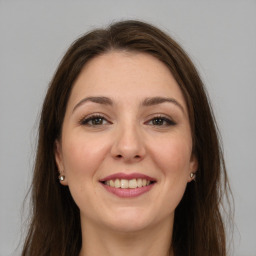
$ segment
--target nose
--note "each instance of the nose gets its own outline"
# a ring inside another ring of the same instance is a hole
[[[140,133],[139,128],[134,125],[131,125],[127,126],[127,124],[124,128],[124,126],[117,128],[115,136],[113,146],[112,144],[111,154],[115,159],[124,161],[125,162],[138,162],[144,159],[146,150],[145,149],[143,138],[142,134]]]

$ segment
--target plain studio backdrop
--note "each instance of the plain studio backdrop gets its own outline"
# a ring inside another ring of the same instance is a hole
[[[234,247],[231,256],[256,256],[256,154],[256,1],[239,0],[193,0],[143,0],[125,1],[115,0],[89,1],[85,0],[75,1],[48,1],[0,0],[0,189],[0,256],[20,255],[20,247],[15,251],[22,233],[22,203],[30,184],[35,150],[39,111],[48,85],[63,54],[74,39],[91,29],[124,19],[139,19],[156,25],[174,37],[187,51],[196,65],[208,89],[222,136],[227,166],[235,201],[235,214]]]

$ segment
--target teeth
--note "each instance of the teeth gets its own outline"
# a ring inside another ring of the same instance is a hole
[[[124,179],[121,179],[121,188],[128,188],[129,186],[129,181]]]
[[[119,178],[118,180],[117,178],[114,183],[115,184],[115,188],[120,188],[121,187],[120,182]]]
[[[121,188],[135,188],[149,185],[150,183],[150,181],[149,180],[138,178],[140,179],[133,179],[129,180],[123,179],[118,179],[105,181],[104,184],[110,186],[110,187]]]
[[[136,188],[137,187],[137,183],[136,179],[131,179],[133,180],[129,180],[129,188]]]

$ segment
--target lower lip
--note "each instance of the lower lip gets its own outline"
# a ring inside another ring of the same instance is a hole
[[[155,183],[143,187],[137,188],[126,188],[128,189],[118,188],[112,187],[101,183],[106,190],[111,193],[119,197],[124,198],[128,198],[137,197],[151,190],[153,187]]]

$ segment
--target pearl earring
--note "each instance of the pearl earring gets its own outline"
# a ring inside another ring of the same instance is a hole
[[[195,180],[196,176],[196,174],[192,172],[191,174],[190,172],[190,178],[194,180]]]
[[[59,181],[64,181],[65,179],[65,175],[59,175],[58,179],[59,177]]]

